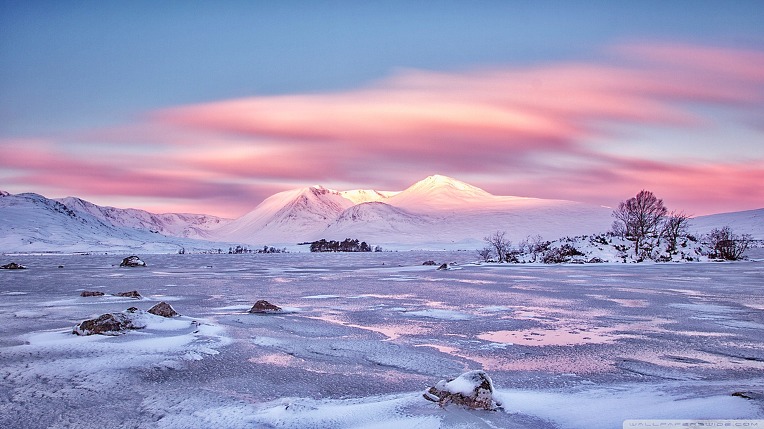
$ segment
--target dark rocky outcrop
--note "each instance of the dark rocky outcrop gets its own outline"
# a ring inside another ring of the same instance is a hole
[[[120,264],[120,267],[145,267],[146,263],[137,256],[133,255],[128,257],[124,258]]]
[[[740,392],[736,392],[732,393],[732,396],[739,397],[750,400],[764,400],[764,393],[751,391],[738,391]]]
[[[448,270],[449,268],[447,263],[444,263],[438,267],[437,270]]]
[[[265,314],[270,313],[277,313],[282,311],[282,308],[273,304],[272,304],[265,300],[258,300],[254,305],[249,311],[251,313]]]
[[[147,312],[155,315],[169,318],[179,316],[179,314],[172,307],[172,306],[165,302],[160,302],[147,311]]]
[[[424,398],[431,401],[437,402],[441,407],[451,403],[468,407],[474,409],[495,410],[502,406],[493,399],[494,388],[492,381],[484,371],[477,370],[467,372],[454,379],[440,381],[424,393]]]
[[[89,297],[102,296],[106,294],[104,292],[96,291],[82,291],[80,295],[82,297]]]
[[[130,330],[145,328],[145,324],[135,320],[134,316],[126,312],[122,313],[108,313],[102,315],[97,318],[84,321],[77,325],[73,330],[73,334],[86,336],[95,334],[108,335],[119,335]]]
[[[434,261],[430,260],[426,261],[421,265],[428,266],[434,266],[438,264]]]
[[[122,292],[115,294],[116,296],[123,297],[135,298],[139,299],[142,297],[139,293],[138,291],[134,290],[133,291],[123,292]]]
[[[26,266],[21,265],[14,262],[11,262],[8,264],[0,266],[0,269],[7,269],[11,270],[18,269],[26,269]]]

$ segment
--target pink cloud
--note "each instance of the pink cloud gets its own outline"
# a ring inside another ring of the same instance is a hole
[[[672,162],[658,151],[629,157],[612,155],[608,143],[638,141],[627,130],[642,129],[657,133],[669,129],[691,139],[729,119],[708,115],[701,106],[741,114],[741,123],[725,123],[725,128],[745,127],[756,130],[749,119],[764,110],[764,52],[672,44],[629,44],[610,50],[618,55],[608,63],[596,62],[563,63],[524,67],[500,67],[459,72],[405,70],[367,87],[334,93],[263,96],[170,108],[147,114],[143,121],[105,130],[87,130],[52,141],[16,144],[0,158],[0,170],[11,171],[14,183],[42,185],[80,195],[123,195],[152,197],[159,208],[162,199],[216,201],[216,207],[240,208],[227,214],[234,217],[257,205],[266,192],[317,183],[399,189],[431,173],[483,177],[492,192],[587,201],[612,205],[647,187],[677,207],[700,212],[759,207],[764,196],[752,183],[761,183],[764,155],[752,154],[748,163],[720,159],[713,163],[703,157],[704,148]],[[723,143],[735,154],[735,134]],[[92,150],[99,156],[77,155]]]

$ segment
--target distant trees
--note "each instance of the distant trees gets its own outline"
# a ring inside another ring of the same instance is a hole
[[[714,229],[708,234],[707,238],[714,252],[713,256],[727,260],[736,260],[741,259],[750,245],[752,238],[750,234],[743,234],[739,236],[733,233],[729,226],[724,226],[726,227]]]
[[[361,242],[357,239],[352,239],[348,238],[341,242],[333,240],[329,241],[322,239],[311,243],[310,248],[310,252],[371,252],[372,248],[365,242]],[[381,249],[378,245],[373,251],[381,251]]]
[[[497,231],[492,234],[486,237],[484,237],[484,241],[488,244],[497,257],[497,262],[503,262],[507,261],[507,256],[511,250],[511,244],[510,240],[506,236],[506,231]]]
[[[617,219],[613,224],[613,232],[635,242],[635,255],[640,256],[643,251],[642,246],[645,242],[647,238],[657,236],[662,222],[668,211],[664,205],[662,200],[657,198],[651,191],[642,190],[634,197],[620,203],[617,209],[613,211],[613,216]]]
[[[234,247],[229,247],[228,254],[239,254],[256,253],[260,254],[283,253],[287,253],[287,248],[276,248],[272,246],[263,246],[263,248],[255,250],[247,248],[246,246],[238,245]],[[221,253],[219,248],[217,253]]]

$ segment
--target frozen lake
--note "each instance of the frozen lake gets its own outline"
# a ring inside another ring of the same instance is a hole
[[[225,427],[352,428],[369,427],[425,428],[454,427],[615,428],[626,419],[657,418],[764,419],[764,400],[731,396],[735,391],[762,393],[764,384],[764,262],[620,265],[474,265],[474,252],[401,252],[357,254],[188,255],[145,255],[148,268],[118,268],[122,255],[2,257],[29,266],[28,270],[0,270],[0,428],[127,427],[198,428]],[[470,411],[453,406],[443,408],[422,398],[421,393],[439,380],[482,368],[492,377],[505,410]],[[72,327],[81,321],[134,306],[145,311],[161,300],[170,303],[183,317],[115,337],[71,335]],[[246,312],[258,299],[265,299],[288,310],[280,315],[254,315]],[[459,263],[446,272],[421,263],[427,260]],[[139,300],[108,295],[137,289],[144,298]],[[79,297],[82,290],[106,292],[104,297]]]

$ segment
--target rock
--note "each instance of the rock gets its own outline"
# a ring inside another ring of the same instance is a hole
[[[126,311],[130,313],[135,313],[139,311],[140,310],[136,307],[129,307]]]
[[[120,264],[120,267],[145,267],[146,263],[137,256],[133,255],[128,257],[124,258]]]
[[[448,270],[449,268],[447,263],[444,263],[438,267],[437,270]]]
[[[251,313],[276,313],[282,311],[281,307],[272,304],[265,300],[258,300],[254,305],[249,311]]]
[[[428,266],[433,266],[438,264],[434,261],[430,260],[426,261],[421,265]]]
[[[130,314],[124,312],[122,313],[110,313],[104,314],[95,319],[86,320],[82,322],[73,329],[73,334],[86,336],[97,334],[114,336],[119,335],[129,330],[142,329],[146,325],[138,321]]]
[[[82,297],[88,297],[101,296],[105,295],[104,292],[96,291],[82,291],[80,295]]]
[[[117,293],[116,296],[134,298],[140,299],[142,296],[135,290],[132,291],[124,292]]]
[[[172,317],[179,316],[179,314],[173,309],[171,305],[170,305],[165,302],[160,302],[147,311],[147,312],[155,315],[169,318]]]
[[[749,400],[764,400],[764,394],[760,393],[761,392],[745,391],[740,391],[738,392],[732,393],[731,397],[732,396],[740,397]]]
[[[28,267],[15,263],[16,262],[11,262],[8,264],[0,266],[0,269],[7,269],[11,270],[18,269],[25,269]]]
[[[59,267],[60,269],[65,267],[62,265],[58,265],[58,269]]]
[[[454,379],[448,380],[441,380],[437,384],[426,391],[423,395],[425,399],[435,402],[442,406],[452,403],[465,406],[474,409],[495,410],[502,406],[493,399],[494,388],[492,381],[488,375],[481,370],[467,372]]]

